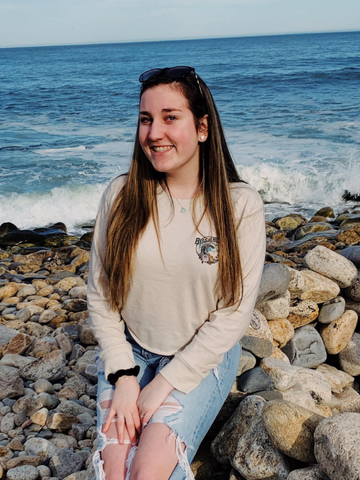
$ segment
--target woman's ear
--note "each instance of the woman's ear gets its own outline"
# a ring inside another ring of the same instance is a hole
[[[199,121],[198,134],[198,138],[199,142],[203,142],[207,140],[208,134],[208,116],[206,113]]]

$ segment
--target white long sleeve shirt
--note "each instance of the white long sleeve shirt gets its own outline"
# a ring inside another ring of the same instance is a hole
[[[139,241],[134,263],[133,279],[125,306],[121,312],[113,311],[107,301],[100,279],[103,269],[101,259],[105,251],[107,219],[112,203],[126,180],[126,175],[114,180],[106,190],[101,201],[93,238],[88,286],[88,305],[91,325],[102,350],[101,357],[104,362],[106,376],[120,369],[128,369],[135,366],[131,345],[127,342],[124,334],[125,322],[131,334],[138,344],[152,353],[175,356],[160,372],[174,388],[187,393],[197,386],[223,359],[223,355],[240,340],[248,328],[255,303],[263,269],[265,249],[265,227],[263,203],[259,194],[251,187],[243,182],[230,185],[238,227],[238,238],[243,280],[243,297],[239,306],[223,308],[218,287],[217,238],[210,221],[205,216],[196,232],[192,216],[190,201],[180,199],[181,204],[188,207],[185,213],[180,213],[180,206],[175,199],[173,206],[167,193],[159,187],[157,196],[161,239],[161,256],[153,222],[151,219]],[[200,217],[203,205],[200,198],[196,206],[196,214]]]

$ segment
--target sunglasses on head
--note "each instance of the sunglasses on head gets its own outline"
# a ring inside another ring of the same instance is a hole
[[[203,97],[203,94],[198,77],[196,73],[194,68],[189,66],[175,66],[168,68],[157,68],[151,69],[146,71],[140,75],[139,80],[142,83],[146,83],[155,79],[161,74],[162,74],[169,78],[174,80],[184,78],[191,74],[194,74],[201,94]]]

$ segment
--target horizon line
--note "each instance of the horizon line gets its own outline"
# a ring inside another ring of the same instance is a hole
[[[156,39],[134,40],[108,41],[91,42],[69,43],[47,44],[29,44],[5,46],[0,46],[0,49],[29,48],[37,48],[75,46],[107,45],[139,43],[165,42],[178,41],[208,40],[215,39],[240,38],[265,37],[272,36],[281,36],[302,35],[325,34],[348,33],[359,33],[360,30],[324,30],[326,31],[292,32],[274,33],[252,34],[237,35],[200,37],[177,38],[165,39]]]

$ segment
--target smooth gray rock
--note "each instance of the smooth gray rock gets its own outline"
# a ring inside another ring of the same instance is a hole
[[[37,360],[31,364],[20,369],[21,376],[28,380],[36,381],[40,379],[45,379],[51,381],[57,380],[64,377],[67,371],[66,366],[66,358],[64,353],[60,350],[57,350],[45,355]]]
[[[9,431],[14,429],[15,427],[15,414],[13,413],[7,413],[1,420],[0,429],[1,433],[3,433],[7,434]]]
[[[50,477],[51,475],[51,471],[49,467],[44,465],[40,465],[37,467],[40,477],[42,478],[46,477]]]
[[[355,280],[358,273],[354,264],[346,258],[331,250],[323,246],[318,245],[307,253],[304,258],[305,265],[310,269],[336,282],[341,288],[350,287]]]
[[[31,465],[22,465],[24,466],[19,466],[8,470],[7,475],[7,479],[10,480],[35,480],[39,477],[39,473],[36,467]]]
[[[274,384],[272,380],[264,371],[261,367],[256,367],[247,371],[238,378],[237,383],[238,389],[243,392],[250,393],[255,393],[259,391],[268,390],[274,390]]]
[[[62,449],[56,454],[52,457],[49,464],[52,474],[61,480],[77,471],[81,470],[84,464],[84,460],[81,455],[78,455],[69,449]]]
[[[24,308],[19,311],[18,312],[16,316],[19,321],[26,322],[30,319],[32,315],[32,311],[28,308]]]
[[[359,269],[360,269],[360,246],[354,245],[356,246],[350,246],[340,251],[339,253],[350,261]]]
[[[264,266],[264,268],[260,285],[257,299],[255,304],[259,304],[265,301],[276,297],[285,294],[288,288],[290,281],[290,273],[288,269],[285,265],[279,263],[277,264],[268,264]]]
[[[307,325],[296,330],[294,337],[292,338],[282,350],[288,357],[292,365],[309,368],[315,367],[326,361],[327,355],[324,344],[320,335],[314,327]]]
[[[314,466],[308,467],[301,469],[293,470],[289,475],[287,479],[288,480],[329,480],[329,478],[325,473],[321,471],[320,467],[318,465]]]
[[[264,399],[256,395],[250,395],[241,402],[231,417],[224,425],[212,443],[211,450],[217,461],[223,464],[229,464],[232,458],[235,454],[240,437],[246,433],[249,429],[253,420],[258,416],[260,416],[263,408],[266,403]]]
[[[16,368],[10,367],[0,364],[0,400],[7,398],[12,398],[24,395],[25,392],[23,383]]]
[[[52,385],[48,380],[42,379],[40,379],[36,381],[33,386],[34,391],[38,394],[45,392],[52,392]]]
[[[336,298],[324,303],[321,308],[319,313],[318,320],[321,323],[328,324],[336,320],[341,317],[345,310],[345,299],[339,296]]]
[[[314,436],[315,446],[314,450],[316,459],[320,467],[331,480],[355,480],[360,478],[360,414],[356,413],[343,413],[329,418],[325,419],[317,426]]]
[[[18,331],[7,327],[4,325],[0,325],[0,346],[4,346],[13,338],[18,334]]]
[[[339,359],[340,365],[343,371],[344,371],[350,375],[355,376],[360,375],[360,334],[355,332],[347,346],[339,353]]]
[[[237,373],[237,376],[239,376],[246,371],[252,369],[256,364],[256,359],[254,355],[250,352],[246,350],[243,349],[242,352],[240,361]]]
[[[291,470],[287,458],[274,447],[265,429],[261,417],[255,418],[246,434],[241,437],[238,443],[236,452],[231,461],[232,466],[242,475],[248,480],[274,479],[279,480],[286,480]]]
[[[43,438],[30,438],[25,442],[24,447],[26,453],[30,456],[39,456],[45,459],[50,458],[55,454],[58,450],[52,443],[47,440]]]

